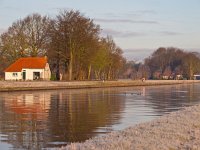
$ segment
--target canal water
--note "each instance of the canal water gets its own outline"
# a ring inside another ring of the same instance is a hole
[[[133,125],[154,119],[155,118],[191,105],[200,104],[200,84],[189,84],[185,85],[173,85],[141,87],[109,88],[78,89],[74,90],[62,90],[40,91],[14,92],[6,92],[0,93],[0,149],[6,150],[9,149],[45,149],[64,146],[71,142],[81,142],[95,136],[100,136],[110,132],[120,130]]]

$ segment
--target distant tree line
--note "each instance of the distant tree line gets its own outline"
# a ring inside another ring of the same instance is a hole
[[[48,60],[53,74],[52,79],[59,80],[61,73],[64,80],[80,80],[103,79],[111,80],[112,79],[118,78],[120,71],[126,60],[122,55],[122,50],[117,46],[112,38],[108,36],[105,38],[100,36],[101,31],[100,26],[94,23],[93,20],[83,15],[78,11],[73,10],[69,11],[63,10],[54,18],[50,18],[46,16],[42,16],[39,14],[32,14],[15,22],[9,27],[7,31],[0,35],[0,71],[3,75],[3,70],[19,58],[29,56],[33,57],[38,56],[48,56]]]
[[[151,79],[193,79],[195,73],[196,74],[200,74],[200,54],[196,52],[187,52],[183,50],[176,48],[171,47],[167,48],[161,47],[154,51],[152,55],[144,60],[144,63],[136,63],[132,61],[127,62],[124,68],[124,74],[123,72],[124,78],[140,79],[142,78]]]

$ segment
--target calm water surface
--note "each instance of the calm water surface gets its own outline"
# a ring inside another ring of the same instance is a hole
[[[112,131],[120,130],[132,125],[153,119],[157,117],[179,109],[185,106],[190,106],[200,103],[200,84],[192,84],[190,85],[177,85],[167,86],[145,87],[108,88],[92,89],[70,90],[41,91],[0,93],[0,149],[37,149],[59,147],[63,145],[67,145],[70,142],[85,141],[85,140],[94,136],[99,136]]]

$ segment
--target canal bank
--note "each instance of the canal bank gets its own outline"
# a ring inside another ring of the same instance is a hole
[[[19,91],[38,90],[44,90],[63,89],[73,89],[90,88],[94,88],[113,87],[119,87],[138,86],[148,86],[163,85],[182,84],[200,83],[200,80],[148,80],[144,81],[138,80],[118,80],[116,81],[75,81],[71,82],[47,81],[0,81],[0,92],[7,91]]]
[[[183,109],[176,112],[171,113],[149,122],[139,124],[132,127],[127,128],[121,131],[112,132],[104,136],[99,137],[95,137],[83,143],[73,143],[65,147],[62,147],[61,150],[115,150],[113,149],[122,150],[126,150],[157,149],[169,150],[180,149],[189,149],[194,150],[200,149],[200,104],[195,106],[187,107]]]

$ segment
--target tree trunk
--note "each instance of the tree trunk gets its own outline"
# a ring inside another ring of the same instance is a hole
[[[191,66],[190,67],[190,80],[194,79],[193,78],[193,70]]]
[[[72,79],[73,65],[73,53],[71,49],[70,53],[70,57],[69,68],[69,81],[73,80]]]
[[[99,80],[100,78],[100,70],[101,72],[100,68],[98,71],[95,71],[95,78]]]
[[[56,63],[56,80],[60,80],[60,57],[58,53]]]
[[[192,60],[190,60],[189,63],[189,79],[191,80],[193,76],[193,67]]]
[[[111,80],[111,66],[109,67],[108,76],[108,80]]]
[[[91,65],[90,63],[88,70],[88,75],[87,79],[90,80],[91,72]]]

